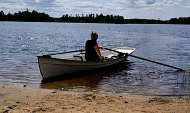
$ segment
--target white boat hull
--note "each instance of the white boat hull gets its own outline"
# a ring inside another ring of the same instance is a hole
[[[97,61],[93,62],[89,61],[82,61],[81,62],[80,57],[77,59],[73,57],[61,59],[48,57],[40,56],[38,56],[38,60],[41,74],[43,78],[48,78],[57,76],[68,77],[69,77],[69,74],[77,73],[87,71],[93,70],[101,68],[104,68],[113,65],[117,64],[124,61],[125,60],[127,56],[115,57],[114,57],[111,59],[112,56],[115,56],[119,54],[115,52],[106,51],[102,51],[104,52],[101,52],[103,57],[107,57],[110,59],[107,61]],[[128,53],[129,54],[130,54],[136,49],[132,48],[127,48],[129,50]],[[117,50],[118,50],[118,48],[114,49]],[[84,56],[81,57],[84,59]],[[123,47],[122,51],[124,49]],[[124,48],[126,49],[126,47]]]

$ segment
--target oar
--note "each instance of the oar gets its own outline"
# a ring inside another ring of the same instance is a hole
[[[121,54],[125,54],[129,56],[143,60],[147,61],[158,64],[166,66],[172,68],[177,69],[179,71],[185,71],[190,72],[190,70],[187,70],[176,67],[172,66],[162,63],[151,60],[140,57],[133,55],[125,53],[124,53],[114,50],[106,48],[102,48],[104,49],[116,52]]]
[[[86,50],[84,49],[79,49],[81,50],[70,51],[59,53],[50,54],[42,55],[45,57],[52,55],[63,54],[76,52],[84,52]]]

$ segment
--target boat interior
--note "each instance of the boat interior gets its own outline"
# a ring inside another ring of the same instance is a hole
[[[117,57],[118,55],[118,53],[109,51],[105,50],[107,51],[102,51],[101,54],[104,58],[108,59],[112,58],[113,59]],[[85,59],[85,55],[73,55],[73,57],[62,58],[68,60],[82,61],[87,61]]]
[[[106,59],[117,59],[118,57],[118,55],[119,53],[113,51],[105,50],[106,51],[101,51],[101,55]],[[82,61],[87,61],[85,59],[85,55],[80,54],[74,55],[73,56],[73,57],[60,58],[63,59],[67,60]],[[112,50],[117,50],[117,51],[125,53],[129,53],[129,54],[133,52],[135,49],[136,48],[128,48],[124,47],[126,48],[120,48],[114,49]]]

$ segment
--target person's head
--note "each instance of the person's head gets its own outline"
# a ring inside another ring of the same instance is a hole
[[[91,36],[92,41],[93,40],[97,40],[98,38],[98,34],[96,32],[92,31]]]

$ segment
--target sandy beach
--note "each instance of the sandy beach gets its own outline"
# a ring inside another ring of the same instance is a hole
[[[34,88],[19,87],[7,86],[0,86],[0,113],[190,113],[190,99],[173,99],[168,102],[151,101],[152,97],[127,96],[117,96],[101,94],[93,93],[85,93],[73,92],[54,90]]]

